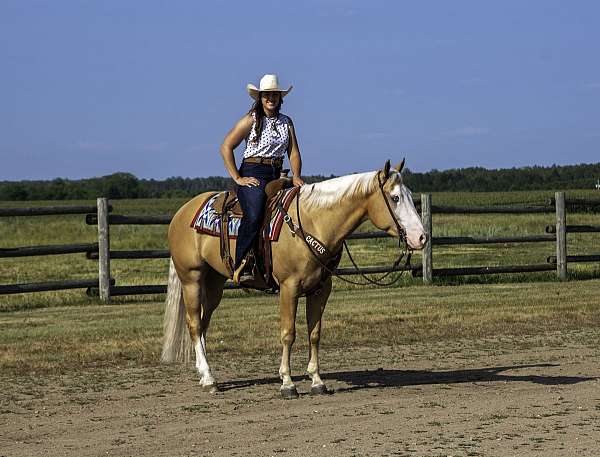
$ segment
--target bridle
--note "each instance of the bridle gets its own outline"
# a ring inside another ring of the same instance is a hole
[[[398,244],[401,251],[398,257],[394,262],[390,270],[378,278],[374,279],[370,278],[360,271],[360,269],[354,260],[344,239],[343,246],[350,260],[356,271],[366,282],[358,282],[347,279],[339,275],[319,258],[314,249],[306,240],[307,235],[302,226],[299,207],[299,199],[300,191],[296,195],[296,212],[298,223],[298,228],[300,231],[304,242],[313,256],[318,262],[328,273],[349,284],[364,286],[370,284],[382,287],[389,287],[397,283],[406,269],[399,270],[400,274],[390,281],[383,282],[391,273],[397,271],[396,269],[406,256],[404,267],[410,267],[410,262],[412,251],[408,245],[406,231],[401,225],[397,219],[393,211],[383,188],[386,182],[382,183],[380,173],[377,171],[378,186],[389,213],[396,227],[399,236],[399,240]],[[333,256],[335,257],[341,257],[341,250]],[[289,225],[292,222],[286,221]]]
[[[385,203],[389,213],[396,227],[398,234],[398,245],[400,249],[403,242],[405,246],[405,250],[409,250],[407,240],[406,230],[403,228],[397,219],[394,212],[391,207],[388,199],[383,188],[386,182],[382,183],[381,180],[380,174],[381,173],[377,172],[378,185],[383,199]]]

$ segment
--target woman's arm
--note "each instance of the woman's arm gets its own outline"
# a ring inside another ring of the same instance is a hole
[[[258,186],[259,182],[256,178],[250,177],[240,177],[235,161],[234,150],[249,133],[253,123],[253,119],[251,115],[247,114],[239,120],[233,128],[227,134],[220,148],[220,152],[223,158],[226,169],[234,181],[241,186]]]
[[[301,177],[302,162],[294,127],[294,126],[292,121],[290,117],[289,131],[290,135],[290,139],[288,147],[288,155],[291,167],[293,184],[295,186],[301,186],[305,184]]]

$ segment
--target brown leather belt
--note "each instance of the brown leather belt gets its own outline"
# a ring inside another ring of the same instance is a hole
[[[242,162],[247,163],[260,164],[272,166],[277,168],[281,168],[283,164],[283,157],[276,158],[254,157],[250,157],[248,158],[244,158]]]

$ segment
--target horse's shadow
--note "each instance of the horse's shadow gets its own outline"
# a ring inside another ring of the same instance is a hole
[[[339,392],[376,388],[402,387],[437,384],[454,384],[480,382],[527,382],[546,385],[568,385],[598,379],[594,377],[537,375],[531,374],[520,375],[512,374],[502,374],[502,372],[533,368],[557,367],[559,364],[531,364],[527,365],[518,365],[443,371],[382,369],[355,371],[344,371],[325,373],[321,376],[324,381],[336,381],[346,384],[341,386],[336,386],[334,391]],[[219,388],[224,391],[269,384],[277,384],[281,381],[275,377],[237,380],[220,383]],[[292,379],[297,382],[307,378],[304,376],[296,376]]]

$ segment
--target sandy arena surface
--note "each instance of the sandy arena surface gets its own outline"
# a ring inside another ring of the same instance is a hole
[[[355,348],[349,352],[323,350],[322,364],[324,378],[333,393],[316,397],[308,394],[310,383],[304,376],[296,379],[301,398],[287,401],[279,398],[277,373],[278,356],[222,360],[215,355],[210,362],[223,391],[212,395],[201,391],[191,367],[159,366],[146,368],[96,369],[48,377],[0,377],[0,457],[39,456],[433,456],[600,456],[600,418],[599,347],[595,333],[579,333],[379,348]],[[298,373],[307,356],[294,352],[293,368]]]

